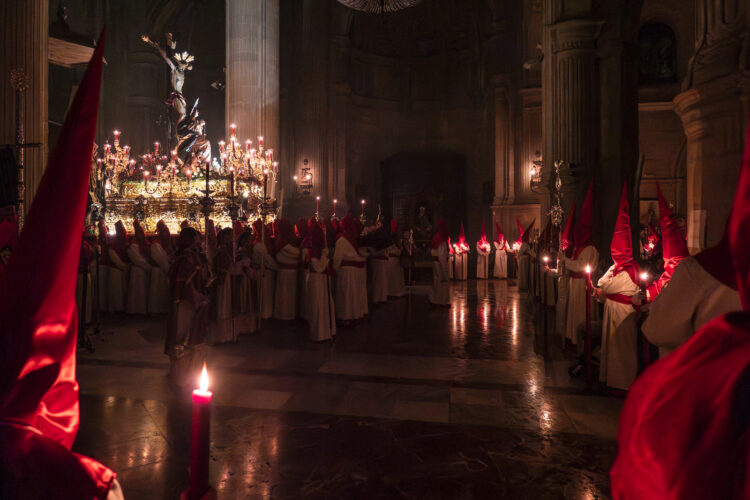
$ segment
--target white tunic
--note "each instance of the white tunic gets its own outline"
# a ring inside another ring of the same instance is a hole
[[[268,253],[267,248],[263,242],[258,242],[253,245],[253,266],[258,274],[256,276],[260,288],[258,293],[260,317],[264,319],[270,318],[273,314],[274,291],[276,280],[276,274],[277,264],[273,257]]]
[[[711,320],[726,313],[742,309],[738,292],[717,280],[702,267],[695,258],[689,257],[682,260],[676,268],[671,279],[651,305],[648,317],[642,325],[642,330],[648,341],[659,347],[660,358],[665,356],[687,341],[694,333]]]
[[[335,327],[335,310],[330,278],[327,272],[328,262],[328,249],[323,249],[320,259],[314,258],[310,260],[308,281],[309,297],[309,333],[312,341],[323,341],[332,339],[336,332]]]
[[[115,250],[109,249],[108,251],[109,259],[113,266],[108,268],[106,273],[108,294],[107,301],[108,311],[111,313],[121,312],[125,311],[125,298],[127,294],[129,268],[130,266],[123,261]]]
[[[160,243],[157,241],[152,243],[149,250],[151,259],[158,265],[152,267],[149,288],[149,300],[148,309],[150,313],[165,314],[169,312],[169,285],[168,276],[170,264],[169,256]]]
[[[300,253],[300,261],[303,265],[298,274],[298,286],[299,308],[299,315],[302,319],[309,320],[309,276],[310,272],[307,257],[309,250],[308,248],[301,248]]]
[[[432,266],[433,274],[433,286],[429,294],[429,300],[432,304],[439,305],[450,305],[451,298],[450,289],[449,264],[449,251],[447,242],[442,242],[437,249],[432,249],[431,254],[433,258]]]
[[[404,272],[400,258],[402,251],[397,245],[392,245],[387,249],[388,259],[388,295],[394,297],[400,297],[404,295],[406,291],[404,276]]]
[[[502,279],[507,279],[507,258],[506,247],[507,243],[503,242],[505,243],[501,246],[496,240],[493,244],[495,249],[494,256],[494,270],[493,274],[495,278]]]
[[[370,255],[369,263],[372,275],[372,290],[371,295],[372,303],[375,304],[386,302],[388,297],[388,257],[386,249],[375,251]]]
[[[301,253],[299,248],[288,243],[278,251],[275,257],[277,262],[278,268],[276,279],[276,284],[274,304],[274,317],[281,320],[295,320],[297,313],[297,295],[298,275]]]
[[[481,279],[487,279],[489,276],[489,256],[490,252],[489,249],[485,250],[478,242],[476,246],[477,252],[477,261],[476,278]]]
[[[468,253],[463,252],[459,253],[455,253],[454,274],[454,278],[458,280],[466,280],[468,277],[467,267],[468,261]]]
[[[607,386],[619,389],[628,390],[637,375],[638,362],[637,341],[637,313],[632,305],[620,303],[608,298],[605,303],[602,330],[602,343],[600,361],[600,381],[605,382]],[[609,269],[605,275],[600,278],[598,285],[604,293],[608,295],[619,294],[631,297],[639,292],[639,287],[634,283],[626,272],[622,271],[613,277],[614,264]]]
[[[355,320],[364,317],[368,311],[367,304],[366,275],[366,258],[359,254],[346,238],[341,237],[336,240],[333,261],[333,266],[336,273],[335,307],[336,317],[342,320]],[[361,263],[362,267],[357,267],[361,264],[349,265],[344,262]]]
[[[212,298],[215,302],[213,305],[215,309],[215,316],[210,327],[210,334],[209,342],[213,344],[218,344],[236,341],[238,337],[233,328],[232,291],[231,257],[224,254],[224,250],[220,249],[214,256],[214,264],[224,266],[228,263],[224,261],[229,259],[229,266],[225,269],[215,269],[216,277],[214,294]]]
[[[575,278],[571,276],[568,285],[568,300],[567,317],[565,329],[565,335],[573,344],[577,344],[578,340],[577,332],[581,328],[585,327],[586,319],[586,301],[587,287],[585,278]],[[589,245],[580,252],[577,259],[569,258],[565,257],[565,269],[571,273],[578,273],[585,276],[585,270],[587,265],[591,266],[591,270],[595,270],[598,264],[598,251],[593,245]]]

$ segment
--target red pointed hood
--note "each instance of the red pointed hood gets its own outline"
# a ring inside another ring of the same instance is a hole
[[[572,257],[575,245],[574,235],[576,210],[576,203],[574,203],[567,220],[561,239],[561,249],[568,258]]]
[[[638,268],[633,258],[632,240],[629,213],[629,206],[627,194],[627,185],[623,183],[623,187],[613,236],[611,242],[610,249],[612,258],[616,266],[614,275],[622,271],[627,272],[634,283],[638,283]]]
[[[499,245],[503,245],[504,241],[505,243],[505,238],[503,233],[499,224],[498,225],[497,221],[494,222],[497,235],[496,239],[495,240]]]
[[[349,212],[342,221],[341,226],[340,237],[346,238],[356,251],[359,251],[358,241],[360,233],[360,226],[359,221],[352,216]]]
[[[277,238],[276,236],[275,247],[277,252],[284,248],[287,245],[297,246],[297,238],[295,234],[293,224],[286,218],[279,219]]]
[[[466,241],[464,227],[463,222],[460,227],[458,242],[459,245],[466,245]]]
[[[592,237],[593,233],[593,195],[594,179],[592,178],[581,210],[581,214],[575,226],[575,246],[574,255],[577,259],[582,250],[588,246],[593,245]]]
[[[480,235],[480,239],[477,241],[480,243],[486,243],[488,244],[487,238],[486,227],[485,221],[483,219],[482,223]]]
[[[743,308],[743,312],[733,312],[714,319],[697,332],[682,346],[650,367],[632,385],[619,420],[618,439],[618,454],[610,474],[613,498],[652,500],[670,498],[748,498],[750,494],[750,477],[748,473],[748,456],[750,452],[750,432],[747,423],[748,368],[750,364],[750,285],[747,278],[750,267],[749,237],[750,233],[750,128],[749,126],[744,158],[729,224],[729,247],[736,271]]]
[[[104,39],[103,33],[60,131],[57,144],[52,152],[30,209],[16,249],[10,258],[7,270],[0,283],[0,320],[3,330],[0,340],[0,419],[17,421],[33,428],[69,450],[77,433],[79,421],[78,389],[75,360],[77,336],[75,293],[79,258],[89,184],[89,175],[96,127],[102,70]],[[113,473],[92,460],[83,458],[79,462],[95,482],[94,486],[103,497],[113,477]],[[29,481],[40,480],[38,476],[29,477]]]
[[[668,266],[673,270],[682,259],[690,255],[687,246],[686,241],[661,191],[660,186],[657,181],[657,193],[659,204],[661,233],[663,252],[663,257],[666,270]]]
[[[133,222],[134,232],[134,241],[139,247],[141,251],[147,251],[149,244],[146,238],[145,232],[142,226],[136,218]]]
[[[157,224],[157,238],[160,244],[165,251],[169,253],[173,252],[172,238],[168,227],[163,220],[159,220]]]
[[[524,226],[521,223],[517,217],[516,220],[517,226],[519,233],[519,235],[515,243],[519,245],[522,243],[525,230]]]
[[[530,239],[533,227],[534,227],[535,223],[535,217],[530,224],[526,228],[523,232],[522,236],[521,241],[526,243],[530,243]]]
[[[431,243],[431,248],[435,249],[439,247],[441,243],[445,241],[448,242],[450,241],[449,236],[449,231],[447,223],[444,218],[440,218],[438,222],[438,230]],[[450,242],[449,245],[450,248]]]
[[[390,228],[391,234],[396,234],[398,231],[398,224],[396,219],[394,218],[391,219]]]

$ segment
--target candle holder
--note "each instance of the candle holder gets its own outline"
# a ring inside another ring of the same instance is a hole
[[[591,274],[592,270],[590,264],[585,267],[587,293],[586,294],[586,331],[585,350],[586,372],[586,378],[587,384],[590,388],[592,382],[591,377],[591,303],[592,287]]]

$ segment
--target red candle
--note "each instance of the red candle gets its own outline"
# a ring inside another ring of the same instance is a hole
[[[208,478],[209,464],[210,429],[210,403],[213,395],[208,389],[208,377],[205,362],[200,377],[199,389],[195,389],[192,394],[193,407],[192,414],[192,421],[190,467],[188,498],[193,499],[199,499],[206,493],[209,488]]]
[[[235,124],[231,124],[231,136],[233,139],[236,135],[236,126]]]
[[[154,145],[154,154],[157,155],[158,155],[160,143],[159,142],[155,142]]]
[[[316,199],[316,215],[319,211],[319,206],[320,196],[317,196]]]
[[[259,136],[258,139],[259,146],[262,147],[264,143],[264,138],[263,136]]]
[[[363,198],[361,201],[361,215],[364,215],[365,200]]]
[[[144,177],[144,186],[147,186],[147,182],[149,173],[148,171],[144,171],[143,175]]]
[[[234,168],[230,166],[230,195],[233,199],[234,197]]]

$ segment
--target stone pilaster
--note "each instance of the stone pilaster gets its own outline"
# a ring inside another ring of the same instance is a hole
[[[259,135],[264,135],[266,147],[278,150],[280,146],[279,97],[279,49],[280,35],[279,0],[227,0],[226,7],[226,135],[229,136],[229,124],[237,124],[239,136],[254,138]],[[283,179],[287,177],[292,165],[280,165],[280,174]]]
[[[43,147],[27,149],[25,153],[25,205],[28,210],[46,165],[48,146],[48,55],[49,0],[3,0],[0,4],[0,38],[2,45],[0,52],[0,144],[16,143],[15,106],[15,94],[10,82],[10,72],[16,68],[23,68],[28,78],[28,86],[24,94],[23,107],[25,143],[40,142]]]
[[[551,126],[551,151],[546,151],[544,156],[545,162],[566,161],[572,166],[564,175],[564,185],[569,188],[576,186],[575,191],[585,190],[586,181],[580,181],[578,177],[588,178],[595,168],[598,152],[598,90],[596,68],[596,40],[599,35],[603,22],[588,20],[570,20],[556,23],[548,27],[552,60],[547,69],[551,72],[552,84],[548,92],[544,93],[545,102],[542,104],[551,115],[547,123]]]
[[[681,119],[687,138],[687,191],[688,245],[693,252],[714,244],[720,239],[732,204],[732,188],[736,183],[744,146],[744,131],[747,124],[747,71],[749,55],[742,45],[748,28],[747,3],[734,0],[696,0],[696,52],[689,65],[688,75],[683,83],[683,92],[674,98],[675,110]]]

